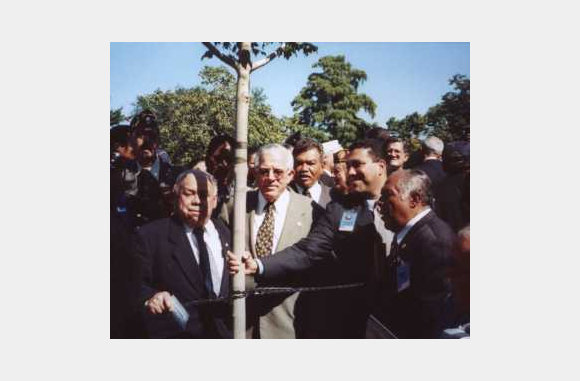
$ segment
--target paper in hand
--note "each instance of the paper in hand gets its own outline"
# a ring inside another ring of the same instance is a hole
[[[179,301],[174,295],[173,296],[172,294],[171,299],[173,305],[173,309],[172,313],[173,317],[178,324],[181,328],[183,330],[185,330],[187,323],[189,319],[189,314],[182,304]]]

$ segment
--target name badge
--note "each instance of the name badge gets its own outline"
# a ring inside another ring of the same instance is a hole
[[[410,269],[409,264],[402,261],[397,265],[397,292],[401,292],[410,287]]]
[[[343,231],[352,232],[354,229],[355,223],[357,216],[357,212],[354,210],[345,210],[343,213],[340,223],[339,227],[339,231]]]

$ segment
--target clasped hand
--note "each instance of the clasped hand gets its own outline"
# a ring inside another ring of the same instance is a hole
[[[250,253],[246,250],[242,255],[242,262],[244,266],[244,274],[248,275],[252,275],[256,273],[258,269],[258,266],[256,260],[252,258]],[[231,275],[237,274],[240,269],[240,263],[237,257],[231,251],[227,251],[227,262],[228,270]]]

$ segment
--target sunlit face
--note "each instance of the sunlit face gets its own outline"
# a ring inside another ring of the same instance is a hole
[[[265,199],[269,202],[275,202],[293,179],[294,171],[288,168],[282,154],[276,151],[265,151],[262,155],[256,170],[256,175],[258,187]]]
[[[181,185],[176,185],[177,193],[177,213],[185,223],[192,227],[203,227],[210,217],[217,204],[217,192],[211,184],[206,178],[207,183],[199,186],[196,178],[193,174],[189,174],[182,180]]]
[[[384,160],[380,160],[374,161],[372,156],[367,148],[358,148],[351,151],[348,156],[347,163],[347,180],[349,193],[359,193],[364,194],[373,198],[379,198],[381,190],[386,178],[386,164]]]
[[[408,159],[408,155],[404,152],[403,142],[390,142],[387,147],[387,163],[390,168],[401,168]]]
[[[315,149],[310,149],[295,156],[294,158],[295,182],[303,188],[309,188],[315,184],[319,179],[323,172],[322,162],[320,153]]]

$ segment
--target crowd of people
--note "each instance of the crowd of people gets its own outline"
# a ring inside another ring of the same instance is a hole
[[[322,143],[296,135],[279,144],[269,144],[248,150],[248,170],[245,220],[245,251],[240,262],[232,253],[234,175],[233,171],[235,140],[228,135],[216,135],[209,144],[204,159],[187,167],[175,166],[159,144],[159,131],[155,114],[147,110],[134,117],[130,124],[111,128],[111,338],[232,338],[231,275],[244,271],[247,291],[267,287],[285,287],[286,292],[248,295],[246,310],[247,338],[446,338],[469,337],[469,143],[461,141],[445,143],[435,136],[426,137],[422,145],[422,163],[408,169],[409,149],[407,142],[389,135],[386,129],[374,128],[348,148],[335,141]]]

